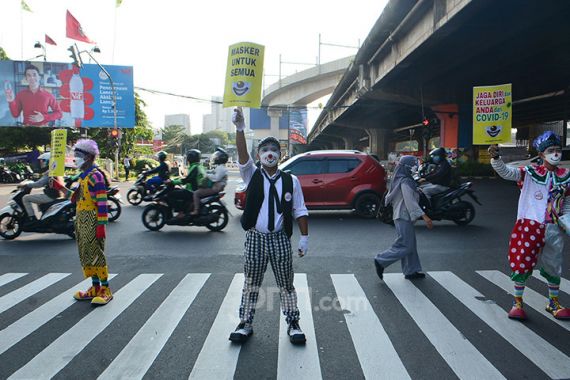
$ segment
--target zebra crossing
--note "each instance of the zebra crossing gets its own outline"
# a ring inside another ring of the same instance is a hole
[[[228,336],[238,323],[237,314],[244,278],[242,273],[223,275],[229,285],[213,297],[210,290],[214,282],[219,282],[220,274],[190,273],[171,281],[172,285],[165,293],[159,292],[161,281],[168,279],[170,274],[151,273],[110,275],[122,285],[114,290],[114,301],[101,308],[81,307],[72,297],[74,290],[89,287],[89,279],[74,284],[73,273],[0,273],[0,379],[37,379],[52,378],[80,368],[85,352],[112,327],[120,331],[120,325],[137,316],[133,309],[149,294],[161,294],[133,334],[121,339],[104,338],[112,357],[97,364],[87,378],[112,379],[142,379],[162,360],[168,368],[188,363],[182,376],[191,379],[234,378],[242,361],[249,361],[247,347],[229,343]],[[385,273],[384,282],[372,282],[362,276],[353,274],[331,274],[326,276],[334,291],[334,298],[327,304],[340,315],[339,325],[346,329],[351,341],[338,342],[339,346],[350,346],[358,360],[337,377],[407,379],[423,377],[410,369],[410,360],[424,360],[425,352],[402,352],[398,328],[407,328],[407,318],[418,329],[433,351],[446,366],[446,371],[461,379],[501,379],[514,377],[501,362],[506,358],[489,354],[491,346],[507,347],[521,366],[532,366],[534,372],[555,379],[570,378],[570,346],[559,344],[561,338],[567,343],[570,337],[570,322],[558,321],[543,309],[547,300],[542,278],[536,275],[525,292],[525,301],[532,320],[525,324],[507,319],[505,302],[513,284],[505,273],[494,270],[481,270],[472,272],[468,280],[450,271],[431,271],[425,280],[410,282],[397,273]],[[256,341],[256,333],[245,346],[262,342],[276,345],[276,358],[269,355],[264,359],[275,362],[275,373],[255,373],[262,378],[286,378],[317,379],[329,377],[326,358],[335,357],[321,346],[319,339],[329,326],[323,326],[318,314],[325,312],[319,283],[310,274],[298,273],[295,278],[302,327],[307,336],[307,345],[300,347],[291,345],[287,339],[285,319],[279,316],[279,325],[274,331],[277,336]],[[216,305],[207,326],[198,326],[206,331],[202,340],[189,332],[187,345],[198,345],[196,357],[189,361],[184,352],[170,347],[189,316],[197,312],[196,303]],[[489,333],[484,343],[468,334],[465,326],[457,323],[457,316],[441,305],[441,299],[449,299],[456,310],[488,327]],[[378,312],[378,308],[395,302],[402,309],[401,326]],[[60,283],[59,291],[38,303],[36,294],[50,285]],[[50,330],[56,320],[69,321],[56,337]],[[562,297],[568,298],[570,283],[564,278],[561,285]],[[26,352],[25,361],[17,362],[16,351]],[[273,315],[280,313],[277,309],[266,312]],[[44,342],[44,334],[52,338]]]

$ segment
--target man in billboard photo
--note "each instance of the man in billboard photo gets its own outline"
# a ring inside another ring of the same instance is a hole
[[[41,78],[41,74],[38,68],[34,65],[28,64],[25,69],[25,77],[29,87],[20,91],[15,95],[11,88],[5,88],[5,95],[11,113],[14,118],[18,118],[23,111],[23,124],[31,126],[47,126],[51,122],[62,118],[62,113],[59,105],[54,95],[40,87]]]

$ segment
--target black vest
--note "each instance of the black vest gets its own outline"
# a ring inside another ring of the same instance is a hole
[[[241,223],[244,230],[248,230],[255,227],[262,204],[265,197],[264,190],[264,179],[260,169],[256,169],[249,183],[246,196],[246,203],[244,211],[241,218]],[[283,211],[284,223],[284,228],[286,233],[290,238],[292,235],[292,225],[293,183],[291,175],[281,171],[282,186],[281,203]],[[287,201],[284,196],[289,193],[292,197]]]

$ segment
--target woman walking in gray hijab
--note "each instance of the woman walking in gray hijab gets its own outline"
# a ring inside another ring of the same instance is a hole
[[[419,217],[423,218],[429,230],[433,228],[432,220],[425,214],[419,205],[419,195],[416,183],[412,176],[412,168],[417,166],[418,162],[416,157],[412,156],[402,156],[395,170],[390,189],[385,199],[385,205],[391,204],[393,208],[393,217],[397,234],[397,238],[390,248],[376,255],[375,260],[376,271],[380,279],[383,279],[384,268],[401,259],[402,270],[406,279],[424,278],[425,274],[423,273],[417,251],[416,238],[413,224]]]

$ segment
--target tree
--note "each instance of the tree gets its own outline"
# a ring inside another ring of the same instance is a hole
[[[9,60],[9,58],[6,53],[4,49],[1,46],[0,48],[0,61],[3,60]]]
[[[229,140],[228,133],[224,131],[218,130],[214,130],[204,134],[206,137],[214,139],[218,139],[220,142],[216,145],[226,146],[229,142]]]

